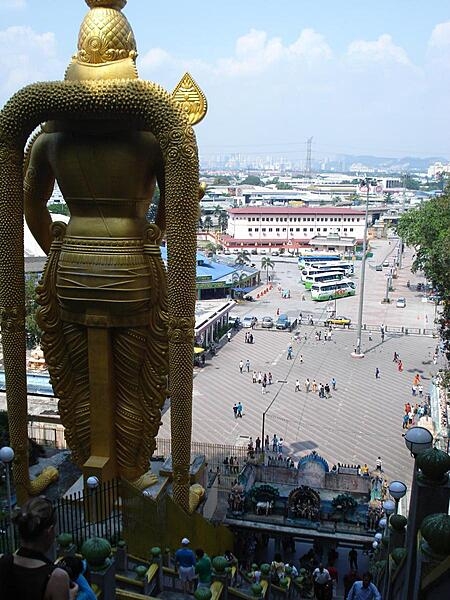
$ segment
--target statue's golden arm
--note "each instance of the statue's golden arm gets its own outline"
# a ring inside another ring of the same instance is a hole
[[[47,134],[43,133],[34,142],[30,151],[30,155],[24,176],[24,209],[26,221],[31,232],[47,256],[52,242],[51,233],[51,227],[52,221],[51,216],[47,208],[47,203],[51,196],[54,188],[55,178],[51,166],[48,161],[47,156]]]

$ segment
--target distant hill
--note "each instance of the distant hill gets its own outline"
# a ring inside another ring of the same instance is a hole
[[[390,171],[426,171],[429,166],[437,162],[448,164],[449,159],[441,156],[423,157],[425,158],[408,156],[400,158],[380,157],[365,155],[337,155],[334,160],[327,162],[327,168],[333,168],[342,169],[343,165],[347,170],[353,164],[360,164],[371,168]]]

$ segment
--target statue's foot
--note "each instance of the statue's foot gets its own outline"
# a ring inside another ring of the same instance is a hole
[[[46,466],[43,470],[35,479],[30,482],[30,489],[29,491],[30,495],[37,495],[41,493],[50,485],[59,478],[59,472],[57,468],[53,466]]]
[[[142,491],[151,486],[157,483],[159,477],[150,471],[144,474],[130,483],[141,491]]]

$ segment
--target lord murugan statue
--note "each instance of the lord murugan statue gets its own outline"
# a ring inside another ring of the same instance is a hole
[[[192,127],[206,112],[206,99],[187,74],[172,96],[155,84],[138,79],[136,43],[131,27],[121,11],[127,0],[85,0],[90,9],[81,25],[77,51],[66,71],[64,81],[33,84],[17,92],[0,112],[0,200],[1,320],[11,444],[17,455],[12,469],[19,499],[40,492],[48,482],[45,473],[30,482],[27,458],[27,405],[24,310],[23,213],[35,238],[48,256],[42,280],[38,287],[38,321],[43,332],[41,341],[72,457],[86,475],[97,475],[102,480],[121,477],[143,489],[152,482],[149,465],[160,423],[161,409],[170,389],[174,498],[186,511],[189,506],[189,479],[192,397],[192,366],[195,300],[195,259],[199,193],[197,147]],[[56,180],[70,211],[69,223],[52,222],[47,206]],[[157,183],[161,192],[154,222],[146,220]],[[167,273],[160,254],[160,244],[164,236],[167,240],[168,262]]]

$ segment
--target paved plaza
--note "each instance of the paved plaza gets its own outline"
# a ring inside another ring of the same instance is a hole
[[[258,329],[254,331],[255,344],[244,343],[245,330],[241,330],[212,357],[207,360],[204,368],[195,371],[193,413],[193,440],[221,444],[245,444],[249,436],[261,438],[263,412],[267,411],[265,422],[265,433],[283,438],[285,454],[296,459],[314,449],[331,463],[366,463],[373,469],[377,456],[381,456],[387,477],[411,483],[413,463],[406,449],[402,435],[402,420],[405,402],[416,400],[410,393],[414,374],[420,373],[425,395],[436,368],[431,359],[438,341],[430,336],[415,336],[387,333],[384,344],[376,331],[371,342],[365,332],[361,343],[366,357],[359,359],[350,357],[356,341],[356,332],[336,327],[331,341],[316,341],[315,332],[324,328],[302,325],[298,342],[290,332]],[[367,266],[366,295],[363,321],[372,325],[383,324],[400,327],[432,327],[435,307],[406,286],[407,278],[414,282],[418,279],[410,273],[411,253],[407,252],[392,297],[407,296],[407,309],[396,308],[395,303],[382,304],[386,283],[385,275]],[[326,303],[301,302],[302,286],[298,284],[298,270],[295,265],[277,262],[274,277],[275,287],[259,302],[238,304],[235,314],[275,315],[276,308],[295,317],[299,311],[312,312],[317,319],[326,310]],[[324,384],[336,377],[337,388],[328,399],[319,398],[317,393],[305,393],[305,377]],[[338,300],[338,313],[351,317],[356,323],[358,301],[357,297]],[[272,373],[274,382],[263,395],[260,385],[252,383],[252,370]],[[386,256],[391,248],[385,240],[377,243],[372,264]],[[163,438],[170,437],[170,411],[166,411],[159,436]],[[234,403],[240,401],[244,405],[243,419],[235,419],[232,408]],[[283,301],[277,289],[278,283],[291,289],[291,298]],[[404,371],[399,372],[393,360],[394,350],[403,359]],[[250,360],[250,372],[239,373],[239,361]],[[292,343],[294,351],[294,360],[287,360],[287,348]],[[297,377],[301,384],[301,392],[294,392]],[[380,378],[374,378],[377,367],[380,371]]]

